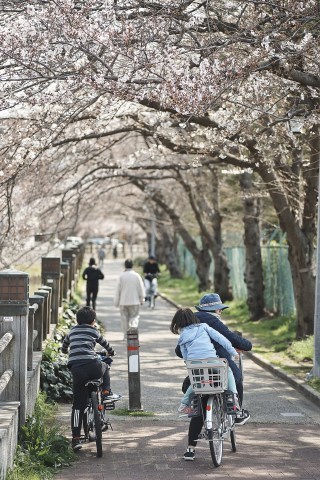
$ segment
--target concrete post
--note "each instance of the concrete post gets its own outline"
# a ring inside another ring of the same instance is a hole
[[[60,278],[60,282],[59,280],[60,285],[59,290],[59,309],[61,310],[63,303],[63,287],[64,275],[61,271]]]
[[[44,302],[45,300],[43,296],[37,295],[33,295],[29,297],[30,306],[31,305],[36,303],[38,306],[37,310],[35,311],[34,320],[34,329],[37,333],[37,335],[34,340],[33,347],[34,351],[41,351],[42,349],[43,333],[43,318]]]
[[[141,397],[140,374],[139,347],[139,343],[138,328],[130,328],[127,332],[127,343],[128,365],[128,379],[129,401],[129,411],[142,411],[143,409],[141,405]]]
[[[42,325],[42,341],[46,340],[47,334],[49,331],[50,314],[49,313],[49,303],[48,298],[50,294],[49,291],[40,289],[33,293],[35,293],[35,295],[40,296],[44,298],[43,310]]]
[[[32,371],[33,363],[33,347],[34,333],[34,329],[35,313],[38,307],[37,303],[29,306],[28,319],[28,335],[27,356],[27,369],[28,371]]]
[[[63,280],[62,297],[63,299],[70,300],[70,296],[69,283],[70,266],[68,262],[61,262],[61,271],[63,274]]]
[[[76,246],[74,247],[72,247],[75,257],[75,271],[74,280],[77,281],[80,273],[80,266],[81,268],[80,261],[80,256],[81,252],[80,251],[80,247]]]
[[[58,324],[59,314],[60,288],[60,278],[61,272],[60,257],[42,257],[42,282],[44,285],[52,287],[51,306],[51,323]]]
[[[6,401],[16,401],[20,402],[19,416],[19,425],[24,424],[26,417],[27,368],[28,325],[28,309],[29,279],[27,274],[23,272],[8,269],[0,272],[0,338],[3,342],[3,347],[0,356],[0,369],[2,384],[0,399]]]
[[[54,323],[52,313],[52,287],[48,285],[42,285],[40,289],[40,290],[45,291],[47,291],[49,294],[47,298],[48,307],[47,305],[48,311],[48,316],[47,333],[51,332],[50,331],[50,324],[52,324]]]
[[[63,262],[68,262],[70,266],[69,275],[69,289],[72,296],[75,276],[75,254],[73,249],[63,249],[62,252],[62,258]]]

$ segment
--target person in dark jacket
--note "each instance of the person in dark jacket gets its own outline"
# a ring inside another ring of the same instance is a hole
[[[87,282],[86,287],[86,306],[90,306],[91,301],[92,303],[92,307],[95,311],[96,307],[96,302],[98,291],[99,284],[99,280],[104,279],[104,275],[99,268],[96,267],[96,263],[94,258],[90,258],[89,262],[89,266],[84,270],[82,277]]]
[[[216,293],[211,293],[203,296],[200,300],[199,305],[194,307],[198,310],[195,314],[201,323],[206,323],[212,328],[221,334],[229,340],[234,348],[241,350],[248,351],[252,350],[252,343],[248,340],[230,330],[221,320],[221,312],[229,307],[222,303],[220,296]],[[220,344],[212,340],[214,346],[217,354],[221,358],[226,358],[233,373],[235,378],[240,406],[242,406],[243,398],[243,385],[242,374],[238,367],[229,354]],[[201,431],[203,424],[203,418],[201,416],[192,418],[189,425],[188,444],[188,448],[184,455],[184,460],[194,460],[195,448],[197,444],[197,439]],[[235,421],[239,426],[244,424],[250,419],[250,413],[246,410],[242,410],[242,414],[237,416]],[[182,357],[178,345],[175,351],[178,356]],[[184,388],[188,386],[188,376],[184,382]]]

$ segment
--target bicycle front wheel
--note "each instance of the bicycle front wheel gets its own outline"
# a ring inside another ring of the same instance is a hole
[[[155,297],[153,293],[150,297],[150,308],[153,309],[155,308]]]
[[[97,457],[102,457],[102,435],[101,416],[98,407],[97,393],[95,392],[91,392],[91,400],[92,404],[93,420],[92,430],[95,438],[97,454]]]
[[[209,397],[207,405],[206,426],[208,437],[210,450],[212,461],[215,467],[219,467],[222,463],[223,451],[223,437],[222,410],[222,406],[218,399],[213,397]]]

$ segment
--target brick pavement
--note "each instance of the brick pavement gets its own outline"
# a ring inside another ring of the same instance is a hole
[[[233,480],[237,479],[267,480],[288,478],[298,480],[320,480],[320,440],[318,427],[301,425],[297,427],[292,425],[270,425],[249,423],[237,430],[238,452],[231,452],[229,440],[225,440],[223,463],[219,468],[215,468],[211,461],[208,443],[201,440],[194,462],[185,462],[182,457],[185,447],[187,424],[179,421],[173,422],[137,418],[123,420],[114,416],[113,423],[114,430],[105,433],[103,444],[104,453],[102,458],[95,458],[95,444],[85,444],[82,450],[78,452],[76,463],[56,476],[56,480],[160,480],[164,478],[168,480],[225,479]]]
[[[238,453],[231,453],[229,441],[225,442],[223,465],[217,469],[211,463],[208,442],[200,441],[195,462],[186,462],[181,458],[186,446],[188,423],[177,419],[176,409],[181,395],[181,381],[186,373],[182,362],[175,357],[174,350],[177,338],[168,331],[174,309],[163,301],[159,301],[154,312],[143,307],[139,327],[141,348],[140,357],[141,366],[142,400],[145,409],[155,413],[154,417],[135,418],[112,416],[113,431],[104,432],[103,448],[104,454],[100,460],[95,455],[95,444],[85,444],[77,455],[77,461],[70,467],[63,470],[56,476],[56,480],[159,480],[164,478],[168,480],[219,479],[254,479],[264,480],[290,478],[300,480],[320,480],[320,440],[319,436],[320,410],[303,397],[283,381],[276,378],[249,360],[245,359],[245,402],[252,415],[252,420],[237,430]],[[111,370],[112,389],[125,395],[119,407],[127,407],[127,374],[126,345],[121,339],[119,311],[112,306],[112,300],[116,278],[122,268],[123,259],[117,262],[107,261],[105,268],[106,281],[102,282],[98,298],[98,314],[106,329],[106,336],[118,353]],[[60,407],[60,420],[69,425],[70,405]]]

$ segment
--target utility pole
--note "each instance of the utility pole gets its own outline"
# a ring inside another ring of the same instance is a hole
[[[314,377],[320,378],[320,175],[319,173],[318,186],[318,210],[317,233],[317,252],[316,275],[315,307],[314,328],[314,364],[312,373]],[[314,155],[317,155],[319,168],[320,170],[320,150],[319,127],[315,127],[315,138],[312,145],[314,151]]]
[[[155,256],[156,242],[156,224],[155,217],[153,214],[151,221],[151,234],[150,255]]]
[[[130,227],[129,240],[129,245],[130,257],[132,260],[133,256],[133,223],[131,219],[130,223]]]

